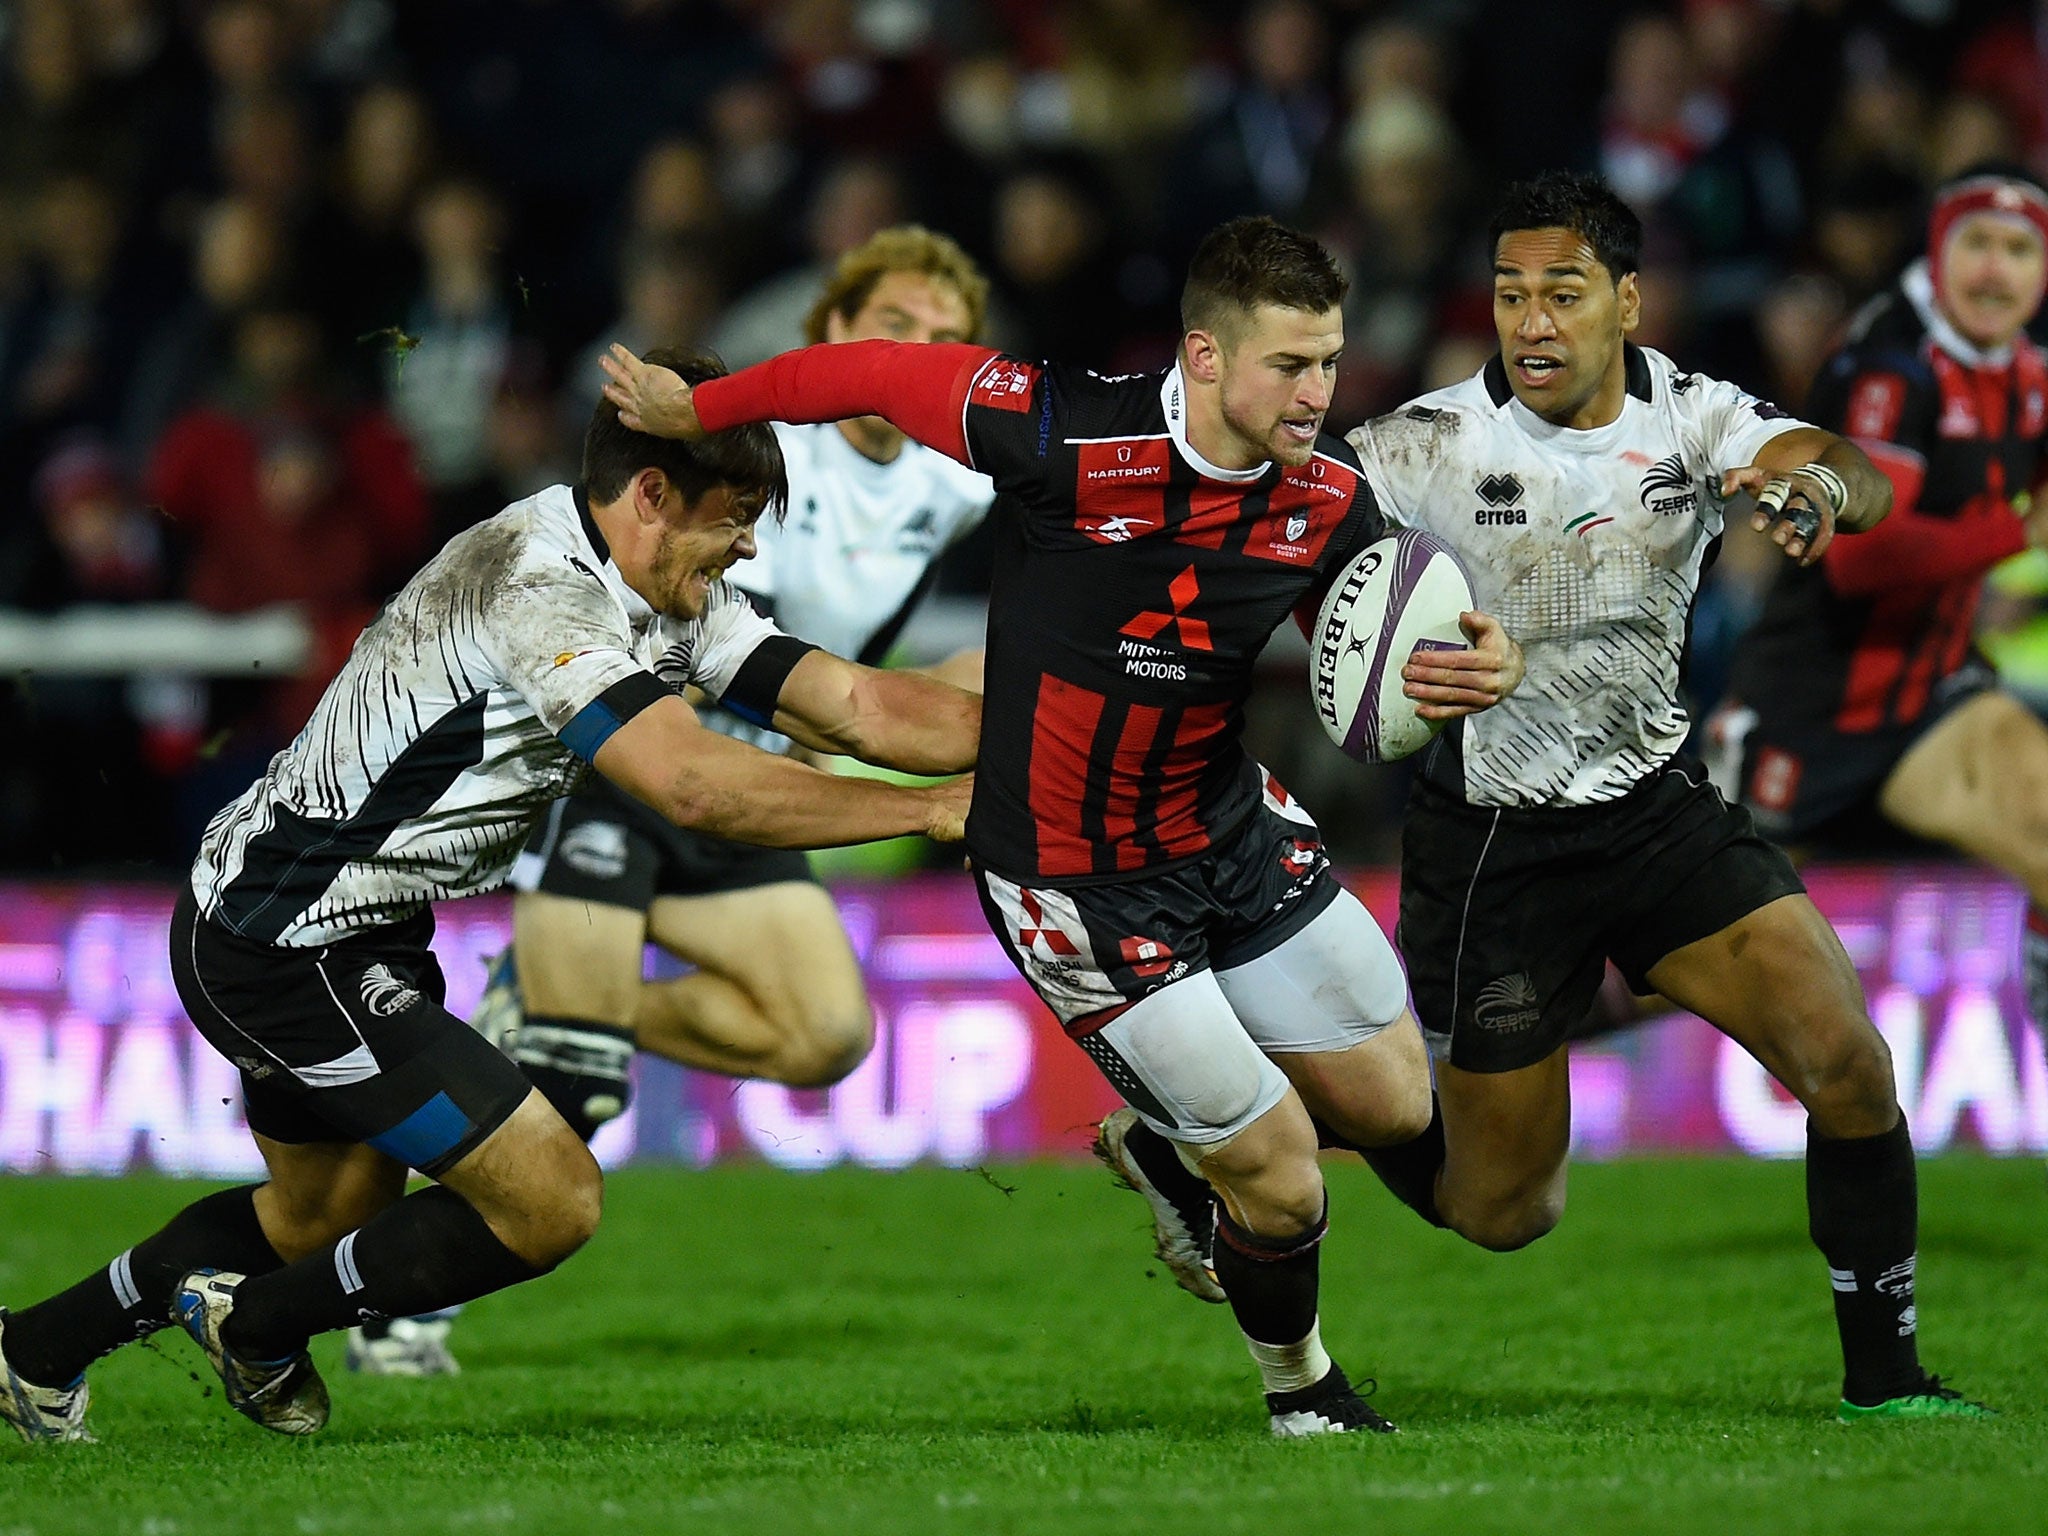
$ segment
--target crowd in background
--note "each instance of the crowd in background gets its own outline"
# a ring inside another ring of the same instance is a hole
[[[1263,211],[1322,235],[1351,276],[1335,428],[1474,371],[1493,348],[1483,232],[1489,199],[1507,179],[1553,165],[1599,168],[1647,220],[1642,341],[1795,409],[1850,314],[1916,252],[1930,185],[1987,155],[2048,165],[2048,8],[1948,0],[1690,0],[1674,5],[1478,0],[316,0],[12,0],[0,28],[0,608],[182,601],[225,614],[293,601],[312,618],[321,664],[302,680],[8,676],[0,685],[0,866],[19,873],[158,872],[183,864],[202,824],[290,737],[362,622],[445,538],[541,486],[574,477],[603,343],[700,342],[739,366],[793,345],[823,270],[879,227],[914,219],[956,235],[994,279],[993,343],[1118,370],[1160,367],[1173,355],[1180,266],[1203,230],[1226,216]],[[1254,715],[1255,743],[1320,813],[1340,854],[1385,854],[1391,783],[1321,751],[1299,690],[1278,687]],[[1708,693],[1767,567],[1755,556],[1724,559],[1699,608],[1695,684]],[[945,584],[968,593],[986,584],[984,546],[956,550]]]

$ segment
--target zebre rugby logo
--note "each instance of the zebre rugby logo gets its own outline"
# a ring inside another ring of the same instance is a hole
[[[1646,473],[1639,491],[1640,502],[1646,511],[1659,516],[1696,514],[1698,506],[1698,490],[1685,467],[1682,455],[1675,453],[1656,462]]]
[[[361,993],[365,1007],[374,1016],[388,1018],[404,1011],[421,1000],[419,991],[398,977],[382,962],[366,968],[361,980]]]
[[[1531,979],[1526,973],[1516,973],[1488,982],[1476,995],[1472,1010],[1474,1022],[1479,1028],[1498,1033],[1517,1033],[1536,1027],[1541,1017],[1538,995]]]

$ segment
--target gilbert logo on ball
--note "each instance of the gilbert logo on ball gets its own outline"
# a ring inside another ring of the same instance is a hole
[[[1312,636],[1313,701],[1326,733],[1349,755],[1368,762],[1392,761],[1412,754],[1429,741],[1441,723],[1423,720],[1403,690],[1402,667],[1415,651],[1466,649],[1470,643],[1459,627],[1459,615],[1475,606],[1468,578],[1448,546],[1420,529],[1406,529],[1372,543],[1343,569],[1323,601]]]

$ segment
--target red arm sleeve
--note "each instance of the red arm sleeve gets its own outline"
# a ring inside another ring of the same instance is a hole
[[[965,437],[964,412],[969,390],[978,372],[999,354],[988,348],[964,343],[911,344],[872,340],[808,346],[697,386],[692,397],[700,421],[709,432],[749,422],[819,423],[879,414],[911,438],[973,468]]]
[[[2002,498],[1986,495],[1973,499],[1952,518],[1940,518],[1899,506],[1871,531],[1836,539],[1822,560],[1830,585],[1845,596],[1868,597],[1890,589],[1935,587],[1981,573],[2027,547],[2025,527]]]

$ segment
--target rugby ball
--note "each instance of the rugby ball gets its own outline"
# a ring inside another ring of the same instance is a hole
[[[1423,530],[1405,529],[1372,543],[1342,569],[1322,602],[1311,637],[1312,699],[1326,733],[1350,756],[1372,763],[1405,758],[1428,743],[1442,723],[1422,719],[1403,691],[1402,665],[1418,650],[1463,650],[1471,645],[1459,626],[1460,614],[1475,607],[1470,582],[1448,546]]]

